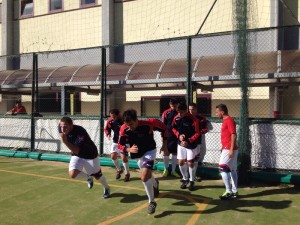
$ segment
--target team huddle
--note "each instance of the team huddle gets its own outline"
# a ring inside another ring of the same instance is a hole
[[[161,120],[152,118],[142,120],[138,119],[136,110],[132,109],[128,109],[121,115],[118,109],[111,109],[109,118],[104,128],[105,134],[108,140],[112,140],[111,149],[111,158],[116,168],[116,179],[120,179],[124,172],[124,182],[130,181],[130,174],[128,162],[128,157],[136,160],[141,172],[140,177],[144,186],[149,202],[147,213],[151,214],[155,213],[157,205],[155,198],[159,196],[159,181],[153,175],[153,168],[157,153],[156,142],[154,138],[154,131],[158,131],[161,136],[162,146],[159,152],[163,153],[164,169],[162,176],[165,177],[170,175],[181,179],[180,189],[188,188],[191,192],[195,190],[195,181],[201,181],[200,175],[196,174],[198,165],[203,163],[206,150],[204,137],[208,130],[207,119],[202,115],[197,113],[197,106],[194,102],[188,105],[184,102],[179,102],[175,99],[171,99],[169,103],[170,108],[164,111]],[[110,198],[110,188],[102,172],[99,164],[97,147],[91,139],[86,130],[82,126],[74,125],[71,118],[67,117],[63,117],[60,121],[59,130],[62,142],[68,147],[72,155],[69,166],[69,176],[73,178],[86,180],[89,188],[92,188],[94,179],[101,183],[104,188],[103,198]],[[221,137],[222,151],[219,163],[219,170],[226,188],[225,193],[219,197],[224,200],[238,197],[237,185],[237,162],[236,125],[232,117],[228,116],[228,110],[225,104],[221,104],[216,107],[216,115],[223,120],[221,132]],[[123,169],[121,167],[118,158],[119,155],[122,159]],[[172,154],[171,161],[171,169],[169,166],[170,154]],[[180,174],[176,171],[177,163],[179,168]]]

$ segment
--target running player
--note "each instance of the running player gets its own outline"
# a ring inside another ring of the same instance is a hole
[[[171,174],[171,175],[179,178],[181,176],[176,172],[177,160],[177,138],[172,131],[172,123],[174,118],[177,114],[177,109],[178,101],[175,99],[170,99],[169,104],[170,108],[164,111],[162,115],[162,121],[167,127],[168,131],[167,144],[167,148],[163,153],[164,169],[163,173],[163,177],[167,177],[169,173],[168,168],[169,168],[170,154],[172,154],[171,165],[172,165]]]
[[[71,159],[69,165],[69,174],[70,178],[83,179],[87,180],[89,189],[93,188],[93,177],[101,183],[104,187],[104,191],[103,198],[110,198],[110,188],[105,178],[102,173],[98,158],[98,151],[96,146],[84,128],[78,125],[74,125],[72,119],[69,117],[64,117],[60,120],[59,127],[59,132],[61,137],[61,141],[68,147],[72,154]],[[84,167],[86,173],[82,171]]]
[[[120,155],[122,160],[123,165],[125,172],[124,182],[128,182],[130,178],[129,168],[128,161],[128,153],[124,152],[120,152],[118,148],[118,143],[120,127],[124,124],[123,123],[120,113],[118,109],[111,109],[109,113],[110,113],[110,117],[108,120],[104,129],[104,131],[109,141],[110,139],[111,141],[112,132],[113,130],[113,142],[111,146],[111,158],[116,168],[116,179],[120,179],[123,172],[123,170],[122,170],[118,159],[118,155]]]
[[[205,139],[205,135],[208,131],[208,124],[206,119],[204,115],[198,113],[197,110],[197,105],[194,103],[190,103],[189,106],[189,112],[199,120],[199,127],[201,134],[198,140],[197,150],[196,152],[194,165],[196,173],[195,181],[201,182],[201,178],[198,174],[197,176],[197,170],[199,163],[200,165],[203,163],[204,157],[206,153]]]
[[[236,142],[237,138],[236,129],[236,124],[233,118],[228,115],[228,110],[226,104],[220,104],[216,106],[216,115],[223,121],[221,131],[221,138],[222,150],[219,163],[219,170],[226,188],[226,190],[222,196],[220,196],[220,200],[225,200],[238,197],[238,183],[237,166],[238,148]]]
[[[141,179],[144,185],[145,190],[149,200],[148,213],[150,214],[154,213],[157,205],[154,198],[159,196],[159,183],[157,179],[155,179],[152,172],[156,155],[156,143],[154,139],[154,131],[156,130],[162,133],[166,140],[167,129],[165,125],[161,121],[153,119],[145,120],[138,120],[136,111],[134,109],[130,109],[123,112],[123,117],[124,125],[120,128],[119,147],[121,151],[130,153],[131,158],[137,160],[138,165],[141,170]],[[166,141],[163,141],[162,150],[166,147]]]
[[[187,111],[187,107],[186,103],[179,103],[177,108],[178,114],[174,119],[172,124],[173,128],[173,132],[178,139],[178,155],[177,155],[179,167],[182,175],[182,180],[181,189],[185,189],[190,182],[188,189],[193,192],[194,188],[195,169],[194,164],[195,158],[195,154],[197,150],[197,141],[200,136],[199,123],[197,119],[191,114]],[[190,177],[188,181],[188,171],[190,175]]]

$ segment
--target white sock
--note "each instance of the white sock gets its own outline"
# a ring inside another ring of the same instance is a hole
[[[98,182],[102,184],[105,188],[109,188],[109,186],[106,180],[105,176],[102,175],[98,180]]]
[[[233,193],[234,192],[237,192],[238,190],[238,177],[236,169],[235,171],[234,169],[231,173],[232,188]]]
[[[112,160],[117,170],[121,170],[120,164],[118,159],[114,160]]]
[[[129,174],[129,166],[128,162],[126,163],[123,162],[123,166],[125,171],[125,174]]]
[[[231,193],[232,192],[231,190],[230,177],[230,173],[228,172],[221,172],[221,174],[223,181],[225,185],[226,191],[227,192]]]
[[[87,180],[89,178],[88,174],[85,173],[81,171],[79,173],[75,178],[76,179],[82,179]]]
[[[151,179],[149,179],[145,182],[143,182],[145,189],[147,195],[149,200],[149,203],[154,201],[154,195],[153,184]]]
[[[163,160],[164,162],[164,169],[167,170],[168,170],[169,166],[169,162],[170,160],[169,156],[164,156]]]
[[[172,166],[172,172],[174,172],[178,163],[177,156],[178,155],[173,155],[172,153],[172,160],[171,158],[172,162],[171,160]]]
[[[188,173],[187,165],[185,162],[183,166],[180,166],[179,164],[179,168],[182,175],[183,180],[187,180],[188,178],[188,176],[187,171]]]
[[[195,175],[195,167],[191,168],[192,167],[188,167],[189,172],[190,176],[190,181],[194,181]]]

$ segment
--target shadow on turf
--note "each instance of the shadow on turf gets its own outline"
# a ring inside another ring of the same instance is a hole
[[[120,202],[123,203],[132,203],[142,201],[146,201],[148,200],[147,196],[143,195],[133,194],[115,193],[112,193],[111,196],[113,198],[121,198]]]
[[[251,211],[251,207],[261,207],[267,209],[275,210],[288,208],[292,202],[291,200],[282,200],[278,201],[274,200],[251,200],[250,198],[260,197],[272,195],[276,196],[279,194],[299,194],[300,192],[299,190],[292,187],[288,187],[286,188],[282,188],[278,189],[278,188],[270,190],[266,190],[254,193],[249,194],[239,195],[238,199],[227,200],[213,199],[209,201],[210,208],[202,211],[195,212],[195,210],[185,211],[177,210],[173,210],[165,211],[155,216],[155,218],[160,218],[172,215],[173,214],[188,214],[186,213],[195,214],[195,213],[202,214],[210,214],[219,212],[223,212],[227,210],[234,210],[239,212],[250,213],[256,211],[257,209]],[[170,198],[179,200],[172,205],[181,206],[189,206],[194,207],[194,203],[187,201],[180,196],[172,195],[172,191],[170,191],[169,194],[165,194],[163,198]],[[188,194],[184,191],[176,191],[176,193],[183,195]],[[191,193],[191,198],[194,195]],[[207,189],[207,186],[203,187]],[[207,198],[204,195],[203,198]]]

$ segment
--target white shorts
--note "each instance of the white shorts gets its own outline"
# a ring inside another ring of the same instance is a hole
[[[197,151],[197,147],[193,149],[188,149],[180,145],[178,145],[177,154],[177,159],[190,161],[194,160],[195,156],[195,154]]]
[[[118,144],[116,143],[112,143],[111,148],[111,153],[117,152],[116,153],[120,154],[120,149],[118,148]]]
[[[100,168],[100,163],[98,157],[97,157],[93,159],[84,159],[77,156],[72,156],[69,165],[69,171],[76,169],[80,171],[84,170],[83,169],[83,167],[88,175],[94,174],[99,172]]]
[[[144,154],[141,158],[137,159],[137,163],[140,169],[143,168],[153,169],[154,167],[154,162],[156,157],[156,153],[157,151],[155,148],[154,150],[148,151]]]
[[[233,156],[231,159],[228,155],[229,151],[228,149],[223,149],[221,154],[219,163],[219,167],[224,167],[224,166],[229,168],[231,170],[229,171],[236,170],[237,170],[237,162],[238,154],[238,150],[234,150],[233,152]]]

